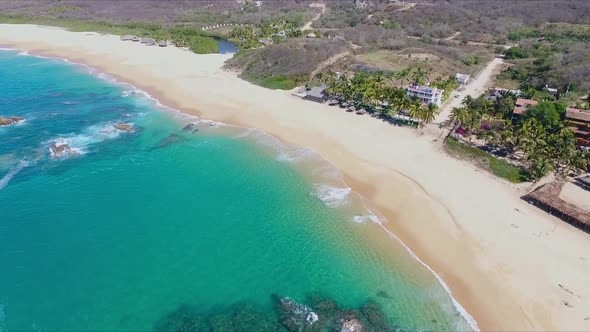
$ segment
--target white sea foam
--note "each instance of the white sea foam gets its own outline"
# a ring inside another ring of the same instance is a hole
[[[1,179],[0,180],[0,190],[7,186],[10,181],[23,169],[29,166],[29,162],[23,160],[19,162],[19,164],[10,169],[8,173]],[[0,306],[0,323],[2,322],[3,314],[2,306]]]
[[[336,208],[348,203],[348,196],[351,192],[351,188],[347,187],[336,187],[324,184],[316,184],[312,195],[317,197],[326,205],[331,208]]]
[[[83,155],[87,153],[92,145],[108,140],[114,139],[120,136],[124,131],[115,128],[113,123],[108,123],[104,124],[100,124],[91,126],[87,128],[80,134],[72,134],[64,135],[55,139],[42,143],[49,146],[53,144],[60,146],[66,144],[70,147],[70,152],[67,157]],[[56,157],[50,147],[49,150],[50,156],[54,158]]]
[[[18,51],[17,55],[22,56],[28,56],[31,54],[27,53],[29,52],[24,50],[19,52]]]

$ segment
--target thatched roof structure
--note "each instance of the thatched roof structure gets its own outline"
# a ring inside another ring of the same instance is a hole
[[[539,207],[569,223],[577,227],[586,231],[590,231],[590,212],[587,211],[571,203],[565,201],[559,197],[564,184],[564,182],[559,181],[556,181],[543,185],[527,195],[523,196],[523,199]]]

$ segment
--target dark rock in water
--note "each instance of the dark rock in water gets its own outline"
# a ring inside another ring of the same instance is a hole
[[[155,146],[150,149],[150,151],[168,146],[175,143],[181,142],[187,140],[184,137],[177,134],[170,134],[169,136],[162,140],[158,142]]]
[[[308,295],[306,301],[320,317],[324,318],[325,317],[332,317],[338,313],[341,309],[337,303],[332,299],[326,296],[317,293],[313,293]]]
[[[378,292],[377,291],[376,296],[383,298],[389,299],[393,299],[386,291],[382,290]]]
[[[195,128],[196,129],[193,129],[191,133],[195,134],[195,133],[199,132],[199,129]]]
[[[279,331],[280,327],[272,316],[263,313],[251,305],[238,303],[234,305],[228,310],[216,315],[211,316],[209,319],[209,324],[211,328],[211,331],[219,332],[248,331]]]
[[[4,126],[8,126],[16,124],[23,121],[24,119],[24,118],[13,116],[11,117],[0,117],[0,127]]]
[[[337,320],[336,331],[343,332],[361,332],[366,331],[361,321],[361,318],[358,312],[354,310],[349,310],[340,313],[340,318]]]
[[[60,142],[53,142],[50,146],[49,148],[51,157],[56,158],[68,156],[74,154],[71,148],[68,144]]]
[[[182,131],[187,131],[185,132],[191,131],[196,128],[194,127],[197,125],[190,123],[183,127]]]
[[[118,123],[114,125],[114,128],[121,131],[130,132],[134,132],[135,130],[135,128],[133,124],[125,123]]]
[[[179,332],[204,332],[210,330],[206,318],[198,314],[190,307],[186,305],[181,305],[178,309],[159,320],[154,326],[154,331]]]
[[[380,304],[373,302],[369,302],[361,308],[361,312],[368,323],[367,330],[381,332],[389,331],[392,329],[388,327],[387,319],[383,310]]]
[[[302,331],[312,326],[319,318],[317,314],[313,312],[311,308],[303,304],[298,303],[287,297],[280,297],[276,295],[273,295],[273,299],[280,316],[279,320],[282,326],[286,328],[289,331]]]

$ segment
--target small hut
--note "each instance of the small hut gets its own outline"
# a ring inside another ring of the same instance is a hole
[[[133,41],[137,38],[138,38],[137,36],[133,35],[123,35],[122,37],[121,35],[121,40],[124,41]]]
[[[308,34],[307,33],[306,38],[315,38],[318,36],[314,33],[312,32]]]
[[[259,43],[265,46],[268,46],[272,44],[272,41],[266,38],[261,38],[260,40],[259,38]]]
[[[325,91],[327,89],[327,85],[323,84],[324,85],[314,87],[309,90],[304,98],[304,99],[314,101],[319,103],[323,103],[326,99],[327,95]]]

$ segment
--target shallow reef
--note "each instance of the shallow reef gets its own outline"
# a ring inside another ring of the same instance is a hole
[[[400,329],[390,323],[380,305],[370,298],[361,308],[343,308],[333,299],[319,293],[309,293],[304,302],[297,302],[291,298],[274,294],[270,296],[273,310],[263,310],[255,305],[241,302],[206,312],[199,311],[196,307],[184,304],[180,306],[157,321],[154,325],[154,331],[185,332],[267,331],[310,332],[337,332],[401,331]]]

